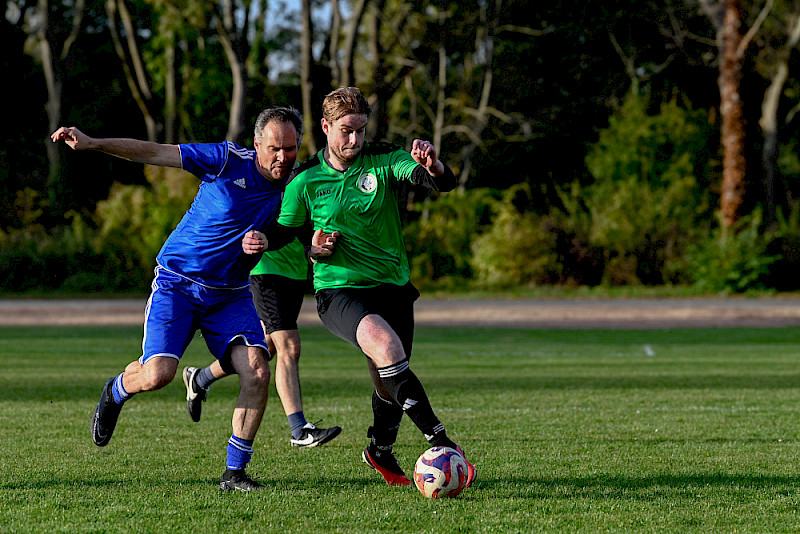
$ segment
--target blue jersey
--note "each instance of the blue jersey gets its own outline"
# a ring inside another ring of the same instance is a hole
[[[195,175],[202,181],[193,203],[178,225],[165,242],[157,257],[157,262],[161,267],[205,286],[220,288],[240,288],[249,286],[249,273],[258,262],[260,255],[247,255],[242,250],[242,240],[247,230],[265,228],[278,215],[286,180],[271,182],[260,173],[256,165],[255,152],[227,142],[212,144],[179,144],[183,169]]]

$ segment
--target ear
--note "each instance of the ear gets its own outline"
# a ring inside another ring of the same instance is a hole
[[[323,132],[326,136],[329,132],[330,128],[330,123],[324,118],[321,119],[321,124]]]

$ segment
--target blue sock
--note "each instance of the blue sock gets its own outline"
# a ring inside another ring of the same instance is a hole
[[[213,382],[218,379],[214,376],[209,367],[206,367],[197,372],[195,376],[195,382],[198,387],[203,389],[207,389]]]
[[[134,395],[128,394],[125,390],[122,383],[123,372],[118,375],[114,381],[112,387],[112,392],[113,398],[116,403],[121,405],[131,397]]]
[[[240,470],[245,469],[251,458],[253,451],[253,440],[245,440],[232,435],[228,442],[227,451],[227,469],[232,470]]]
[[[292,434],[292,437],[296,439],[300,437],[302,428],[307,424],[303,411],[299,411],[294,413],[287,416],[288,422],[289,422]]]

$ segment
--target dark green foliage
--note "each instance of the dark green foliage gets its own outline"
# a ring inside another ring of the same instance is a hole
[[[750,289],[765,289],[771,266],[780,258],[767,253],[769,245],[776,234],[768,232],[763,233],[761,229],[761,213],[757,211],[742,218],[735,227],[726,232],[720,228],[715,229],[710,236],[690,248],[688,256],[689,264],[688,272],[693,283],[701,290],[717,293],[740,293]]]
[[[139,265],[125,264],[118,250],[112,247],[99,249],[95,247],[96,240],[93,231],[86,227],[81,218],[75,218],[71,226],[58,227],[49,231],[40,225],[31,225],[22,230],[12,230],[8,233],[0,235],[0,292],[15,292],[61,290],[71,292],[110,292],[121,290],[141,289],[144,285]]]
[[[473,255],[471,263],[478,283],[487,287],[504,288],[525,285],[539,285],[559,282],[562,270],[557,253],[558,230],[553,227],[551,218],[519,209],[513,200],[520,195],[529,200],[531,195],[528,187],[522,185],[513,187],[505,192],[502,199],[493,203],[493,213],[492,222],[487,231],[474,238],[472,246]]]
[[[600,282],[610,285],[656,285],[687,281],[686,249],[703,230],[702,222],[709,214],[708,189],[699,185],[697,175],[705,179],[707,130],[702,113],[687,111],[673,102],[665,103],[654,113],[648,113],[648,99],[631,94],[613,116],[585,160],[595,180],[586,186],[576,182],[559,194],[561,207],[541,216],[529,208],[536,202],[528,186],[516,186],[509,189],[501,201],[493,203],[492,226],[473,241],[473,268],[479,283],[493,287],[562,283],[593,286]]]
[[[688,254],[689,245],[713,240],[720,179],[718,65],[713,24],[693,2],[659,3],[612,0],[601,2],[443,2],[391,0],[378,3],[382,25],[376,43],[369,36],[374,13],[370,9],[358,29],[353,82],[379,103],[372,126],[388,140],[408,147],[412,139],[440,137],[439,154],[454,168],[466,190],[438,209],[436,202],[410,206],[411,225],[406,236],[416,282],[452,287],[476,282],[488,286],[520,284],[633,285],[685,284],[695,279]],[[44,19],[36,11],[44,6],[60,90],[59,122],[101,137],[147,137],[144,119],[133,98],[111,38],[105,1],[86,1],[84,19],[65,61],[61,60],[75,14],[76,2],[10,3],[2,22],[3,66],[11,75],[6,96],[25,113],[10,113],[9,132],[0,153],[0,247],[7,254],[0,266],[4,287],[83,287],[137,285],[149,279],[154,253],[182,210],[154,199],[140,165],[98,154],[76,154],[62,147],[58,172],[50,173],[46,150],[49,106],[35,22]],[[232,92],[231,68],[218,29],[221,3],[130,0],[133,30],[118,26],[143,54],[143,83],[151,92],[144,104],[155,123],[156,141],[220,141],[227,132]],[[259,12],[263,3],[229,2],[235,14],[232,48],[245,63],[243,128],[235,141],[251,146],[250,119],[268,104],[301,106],[298,71],[300,44],[299,9],[292,3],[269,4],[270,15]],[[763,202],[760,117],[764,92],[785,45],[793,7],[777,1],[749,47],[743,77],[749,184],[744,211],[749,212]],[[779,131],[774,203],[787,215],[798,192],[796,105],[799,92],[793,52],[777,115]],[[312,132],[320,146],[319,102],[334,84],[328,29],[330,3],[313,1]],[[798,290],[800,232],[782,230],[767,243],[767,258],[777,257],[755,286]],[[71,212],[82,214],[89,234],[84,248],[68,253],[63,245]],[[33,222],[21,219],[13,206],[17,193],[28,188],[40,193],[42,212]],[[530,191],[527,206],[493,205],[503,192],[519,185]],[[167,117],[168,50],[174,50],[176,117]],[[24,266],[60,265],[67,271],[22,277]],[[745,2],[743,30],[750,28],[762,7]],[[348,27],[349,3],[341,3],[344,29]],[[167,120],[175,120],[173,139],[166,139]],[[111,183],[146,187],[122,190]],[[87,273],[68,272],[83,264]],[[157,213],[143,214],[142,204]],[[775,218],[765,210],[766,224]]]
[[[424,285],[430,283],[446,286],[456,284],[472,277],[471,255],[471,244],[477,233],[491,222],[491,207],[496,201],[491,190],[485,189],[473,189],[465,191],[455,191],[414,204],[410,214],[415,220],[407,225],[404,231],[412,273],[412,278],[416,283]]]
[[[609,127],[601,132],[598,141],[587,156],[587,166],[595,181],[583,187],[576,183],[562,198],[568,219],[578,226],[573,229],[591,244],[604,250],[606,259],[605,282],[609,284],[659,284],[685,281],[685,251],[703,228],[702,223],[710,216],[708,189],[701,184],[709,158],[706,148],[708,133],[702,113],[685,110],[672,101],[662,104],[656,113],[648,113],[648,99],[631,93],[609,122]]]
[[[49,230],[34,221],[42,214],[32,203],[23,209],[21,217],[31,222],[22,229],[11,229],[6,233],[0,232],[0,291],[15,292],[34,290],[61,290],[67,292],[104,292],[145,290],[152,276],[156,255],[166,238],[186,211],[197,189],[197,179],[181,171],[153,168],[147,174],[154,185],[148,186],[114,184],[109,199],[100,203],[92,221],[72,212],[70,225],[57,227]]]

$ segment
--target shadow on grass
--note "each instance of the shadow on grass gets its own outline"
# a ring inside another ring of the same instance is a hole
[[[693,493],[713,488],[733,491],[752,490],[800,490],[800,475],[784,476],[747,474],[699,473],[667,474],[649,476],[621,476],[601,474],[593,476],[563,477],[508,477],[478,478],[464,495],[488,491],[496,498],[516,498],[567,499],[579,497],[604,498],[636,498],[646,495],[654,497],[679,493]],[[216,477],[168,478],[157,480],[116,477],[87,479],[51,478],[41,480],[7,481],[0,483],[0,491],[12,490],[97,489],[119,488],[127,491],[133,488],[156,488],[167,487],[173,489],[218,488],[220,478]],[[380,477],[368,473],[361,477],[324,477],[311,481],[300,481],[254,475],[255,479],[264,484],[272,491],[295,493],[299,492],[326,493],[338,488],[342,491],[356,491],[375,488],[388,488]],[[414,490],[413,485],[402,488],[390,488],[397,491]]]
[[[713,372],[684,375],[620,376],[505,376],[494,379],[477,376],[460,377],[458,381],[441,382],[435,378],[425,380],[426,387],[440,395],[453,391],[491,392],[496,391],[507,393],[515,391],[524,392],[539,390],[549,391],[556,390],[573,391],[586,390],[683,390],[696,389],[727,390],[731,389],[764,390],[797,389],[800,384],[800,373],[763,373],[746,375],[726,376]],[[50,378],[35,379],[24,383],[4,383],[0,379],[0,401],[26,401],[39,400],[46,402],[92,400],[95,404],[99,398],[105,378],[101,377],[91,383],[73,380],[68,389],[53,383]],[[322,395],[337,396],[339,391],[358,391],[364,389],[365,379],[349,380],[337,379],[315,379],[314,386]],[[148,393],[141,398],[172,398],[174,391],[166,388],[159,391]]]
[[[198,488],[208,488],[212,490],[219,487],[220,477],[165,478],[157,480],[120,477],[110,477],[106,478],[60,478],[34,479],[0,482],[0,491],[45,491],[69,489],[73,490],[104,490],[115,488],[126,491],[147,488],[170,488],[171,492],[183,488],[194,491]],[[364,477],[321,477],[312,481],[307,480],[301,481],[286,478],[272,477],[263,477],[254,472],[253,479],[266,486],[269,491],[296,493],[300,492],[317,493],[327,493],[334,489],[346,492],[365,490],[372,491],[379,488],[388,488],[382,478],[376,472],[365,472]],[[390,488],[399,490],[416,490],[413,485],[402,488]],[[281,473],[287,476],[292,473]]]
[[[696,473],[687,474],[644,476],[638,477],[606,475],[579,477],[564,477],[542,478],[531,477],[507,479],[503,478],[478,479],[468,492],[462,494],[465,498],[472,493],[491,492],[494,498],[557,500],[585,499],[594,500],[619,499],[624,500],[655,500],[665,498],[673,498],[677,495],[698,495],[710,492],[720,495],[753,491],[796,492],[800,487],[800,476],[774,476],[768,475]]]

